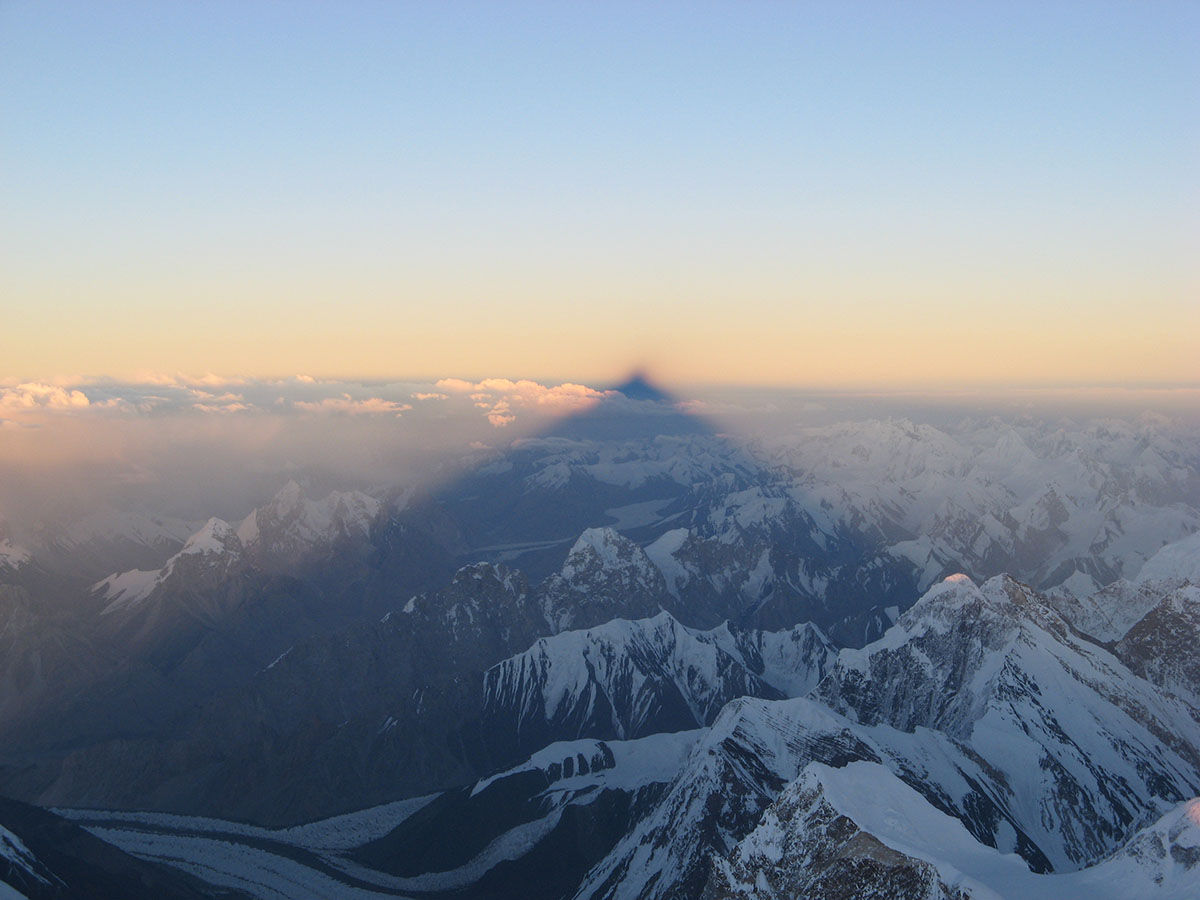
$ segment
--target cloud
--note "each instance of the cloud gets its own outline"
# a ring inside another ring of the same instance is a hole
[[[603,399],[621,395],[611,391],[602,391],[583,385],[569,382],[556,385],[546,385],[530,380],[513,380],[502,378],[489,378],[476,382],[455,378],[448,378],[437,381],[435,387],[461,395],[467,395],[477,409],[484,410],[487,419],[495,427],[505,427],[515,422],[522,410],[544,415],[562,415],[586,409]]]
[[[488,378],[477,381],[455,378],[443,378],[432,384],[417,382],[363,382],[323,380],[302,373],[278,379],[261,379],[233,376],[148,373],[131,382],[100,378],[13,383],[0,387],[0,418],[40,424],[44,417],[87,409],[92,417],[134,418],[179,415],[225,416],[231,414],[270,416],[343,415],[396,417],[416,409],[412,416],[447,423],[473,421],[484,428],[535,427],[542,420],[583,410],[605,398],[622,400],[621,395],[575,383],[545,384],[528,379]]]
[[[511,409],[507,401],[501,400],[493,406],[487,415],[488,422],[495,427],[505,427],[516,421],[516,416],[512,414]]]
[[[297,401],[292,404],[295,408],[314,412],[359,415],[391,414],[396,416],[413,409],[411,404],[392,401],[377,397],[356,400],[347,392],[338,397],[329,397],[319,401]]]
[[[132,383],[139,384],[161,386],[200,387],[221,387],[245,385],[251,383],[251,379],[240,376],[225,376],[208,373],[198,376],[194,376],[182,373],[143,372],[138,374]]]
[[[195,400],[192,404],[192,409],[205,413],[229,413],[250,412],[253,408],[242,394],[229,392],[219,394],[199,389],[193,388],[188,390]]]
[[[0,390],[0,411],[11,412],[46,410],[75,410],[84,409],[92,405],[89,398],[82,390],[37,382],[25,382],[14,387]]]

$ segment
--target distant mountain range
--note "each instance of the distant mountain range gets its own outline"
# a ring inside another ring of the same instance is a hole
[[[585,411],[441,484],[310,496],[299,479],[239,520],[187,522],[129,510],[94,515],[23,546],[0,530],[0,794],[0,881],[27,897],[87,896],[100,864],[114,896],[789,897],[1190,896],[1200,877],[1200,443],[1170,423],[975,421],[941,429],[904,420],[847,422],[739,444],[637,378]],[[69,832],[79,853],[56,854],[43,835]]]

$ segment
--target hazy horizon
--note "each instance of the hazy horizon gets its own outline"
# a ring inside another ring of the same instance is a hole
[[[317,492],[353,488],[384,495],[416,484],[427,488],[532,436],[552,432],[559,420],[603,403],[623,417],[662,414],[662,403],[627,399],[612,390],[623,378],[590,385],[577,382],[546,383],[506,378],[356,381],[293,376],[281,379],[208,377],[159,376],[141,381],[94,379],[0,385],[0,520],[18,537],[106,510],[139,509],[190,519],[237,518],[268,499],[289,478],[300,478]],[[1138,427],[1194,431],[1200,427],[1200,388],[1136,389],[1087,388],[841,391],[732,386],[691,389],[659,380],[648,374],[655,386],[668,392],[668,409],[699,416],[735,444],[787,443],[808,430],[849,422],[912,421],[953,433],[968,432],[991,419],[1007,422],[1037,421],[1068,429],[1094,429],[1113,419]]]

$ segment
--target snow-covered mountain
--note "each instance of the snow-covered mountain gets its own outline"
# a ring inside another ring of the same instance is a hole
[[[133,568],[156,569],[182,547],[188,537],[196,531],[203,521],[185,519],[139,508],[110,507],[97,509],[63,523],[42,523],[28,539],[27,544],[31,552],[49,568],[62,573],[94,580],[107,572],[124,571]]]
[[[267,572],[298,570],[315,559],[323,559],[336,550],[339,543],[364,542],[382,507],[381,502],[360,492],[332,492],[319,501],[309,500],[295,481],[290,481],[265,505],[252,511],[236,526],[214,517],[187,538],[182,547],[158,570],[133,570],[112,574],[92,587],[107,603],[104,613],[136,608],[158,590],[174,585],[197,593],[209,588],[240,565],[252,565]]]
[[[865,900],[960,900],[1018,896],[1035,900],[1083,897],[1118,900],[1136,897],[1157,897],[1184,900],[1194,897],[1200,880],[1200,800],[1187,801],[1137,833],[1112,856],[1083,871],[1061,874],[1033,874],[1019,857],[982,845],[953,817],[940,810],[881,765],[862,761],[835,768],[813,762],[779,795],[754,828],[726,857],[716,858],[712,877],[703,891],[703,900],[810,898],[822,900],[851,896]]]
[[[93,590],[106,602],[101,614],[135,611],[156,593],[176,589],[203,595],[210,589],[219,585],[242,560],[243,547],[233,527],[222,520],[212,517],[196,532],[190,536],[179,551],[171,557],[161,569],[152,571],[136,570],[113,574],[94,585]]]
[[[671,780],[698,737],[694,731],[616,742],[585,740],[553,744],[508,769],[454,789],[290,827],[270,829],[220,820],[154,813],[63,810],[70,819],[131,854],[202,873],[211,883],[272,900],[288,900],[293,897],[370,898],[401,895],[441,898],[480,896],[518,900],[534,896],[560,896],[572,888],[581,871],[602,857]]]
[[[1101,897],[1160,883],[1171,898],[1195,875],[1194,797],[1200,792],[1197,723],[1184,698],[1137,675],[1109,650],[1074,631],[1045,597],[1004,576],[978,587],[963,575],[936,585],[876,643],[838,655],[808,626],[777,634],[685,629],[668,614],[548,635],[487,671],[480,701],[501,722],[554,722],[575,729],[635,722],[668,692],[688,714],[668,727],[708,726],[624,742],[591,736],[534,750],[525,762],[422,803],[423,814],[406,813],[320,864],[304,863],[293,878],[328,879],[361,897],[399,889],[509,897],[537,871],[552,891],[593,897],[720,897],[796,890],[833,897],[849,871],[866,896],[1004,896],[1008,884],[1042,897],[1095,886]],[[446,593],[418,598],[377,626],[400,636],[410,622],[426,622],[442,648],[451,655],[492,635],[520,644],[513,623],[549,630],[534,590],[511,570],[483,565],[462,570]],[[93,814],[88,827],[131,852],[219,872],[218,883],[244,887],[282,869],[295,852],[254,841],[232,855],[227,844],[242,826],[161,822],[149,833],[139,813]],[[290,697],[298,715],[345,716],[352,685],[369,698],[382,683],[346,667],[377,666],[389,651],[342,639],[331,670],[319,662],[330,646],[291,650],[262,675]],[[433,702],[433,719],[410,719],[393,700],[373,706],[374,738],[411,745],[416,723],[425,729],[446,709],[420,688],[416,706]],[[295,690],[334,669],[348,675],[324,708]],[[1187,585],[1166,594],[1171,608],[1191,609],[1196,599]],[[641,762],[613,782],[626,746]],[[280,710],[282,695],[262,695],[252,708]],[[468,822],[472,837],[441,842],[437,835],[462,834]],[[558,856],[563,840],[577,848],[571,856]]]
[[[641,618],[655,615],[670,599],[663,575],[640,547],[610,527],[586,529],[572,547],[559,572],[550,575],[541,587],[543,612],[552,631],[563,631],[601,624],[615,618]]]
[[[893,418],[802,429],[769,444],[773,457],[793,471],[806,510],[877,532],[895,556],[910,560],[919,570],[921,588],[950,572],[962,571],[981,579],[1006,571],[1036,586],[1049,588],[1073,578],[1078,593],[1137,573],[1143,562],[1164,545],[1200,530],[1200,478],[1194,435],[1149,418],[1136,423],[1109,419],[1082,424],[1066,420],[967,420],[951,428]]]
[[[364,543],[383,508],[381,501],[360,491],[333,491],[320,500],[310,500],[298,483],[291,479],[267,504],[252,511],[237,527],[237,535],[249,555],[257,565],[269,571],[283,571],[303,565],[307,560],[336,552],[338,544]]]
[[[814,761],[836,768],[857,760],[881,764],[943,812],[960,821],[978,843],[1022,857],[1035,871],[1070,870],[1095,863],[1117,850],[1134,832],[1200,792],[1200,734],[1188,705],[1135,675],[1106,649],[1079,638],[1037,593],[1005,577],[996,578],[979,588],[963,576],[937,585],[879,641],[861,650],[843,650],[835,666],[807,698],[785,701],[740,699],[724,708],[658,806],[583,880],[578,897],[634,896],[643,897],[696,897],[708,879],[708,860],[728,853],[753,829],[784,787]]]
[[[831,666],[836,651],[818,629],[807,624],[782,633],[731,630],[727,623],[709,632],[686,628],[665,611],[653,618],[635,621],[617,619],[588,630],[562,633],[538,640],[530,649],[489,669],[484,678],[483,730],[496,745],[512,746],[507,752],[527,751],[554,741],[578,738],[630,739],[656,733],[682,731],[710,724],[725,704],[740,696],[777,698],[808,692]]]
[[[1110,852],[1129,826],[1142,824],[1182,800],[1200,793],[1200,730],[1187,705],[1132,674],[1112,653],[1077,637],[1041,596],[1005,575],[977,587],[964,576],[954,576],[932,589],[879,641],[861,650],[844,650],[830,676],[813,693],[823,703],[865,725],[886,724],[907,732],[926,727],[953,738],[1007,777],[1009,794],[1024,806],[1017,821],[1056,868],[1087,864]]]
[[[1195,875],[1194,803],[1200,785],[1200,459],[1189,431],[1158,422],[977,421],[938,426],[895,419],[803,428],[783,440],[738,443],[653,396],[626,401],[665,407],[626,431],[617,405],[513,446],[433,488],[373,496],[346,489],[313,499],[294,481],[241,519],[188,524],[140,517],[36,544],[0,542],[0,790],[43,804],[111,810],[72,814],[106,841],[258,896],[288,896],[291,884],[315,896],[616,897],[837,896],[850,873],[863,896],[990,896],[1016,884],[1024,894],[1172,890]],[[107,548],[133,566],[94,567]]]

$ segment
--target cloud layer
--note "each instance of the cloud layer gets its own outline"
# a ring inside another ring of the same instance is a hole
[[[23,382],[0,387],[0,421],[26,425],[47,423],[51,414],[72,413],[114,417],[161,416],[180,413],[212,415],[239,414],[402,417],[415,411],[418,417],[472,417],[495,428],[509,427],[523,418],[533,420],[575,412],[613,394],[580,384],[568,383],[553,385],[532,381],[491,378],[476,382],[451,377],[432,382],[359,382],[319,380],[305,374],[282,379],[254,379],[208,375],[198,377],[152,373],[132,382],[96,379],[59,383]]]

